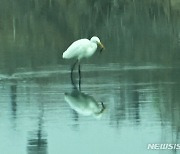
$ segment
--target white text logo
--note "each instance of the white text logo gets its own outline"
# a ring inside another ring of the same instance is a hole
[[[147,149],[158,150],[165,150],[163,149],[168,150],[176,149],[176,150],[180,149],[180,144],[148,144]]]

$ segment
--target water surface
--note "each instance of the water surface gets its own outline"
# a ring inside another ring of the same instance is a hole
[[[179,143],[179,98],[180,84],[179,79],[174,78],[173,74],[178,74],[179,68],[169,68],[155,65],[141,66],[135,66],[119,64],[109,64],[104,66],[88,65],[83,65],[82,70],[82,77],[81,92],[91,97],[98,102],[104,102],[105,109],[100,116],[95,116],[91,115],[87,116],[74,110],[65,100],[65,93],[70,93],[74,90],[71,84],[69,66],[57,66],[45,71],[40,67],[38,71],[30,72],[20,72],[8,77],[4,77],[1,81],[1,99],[0,104],[1,112],[0,116],[1,120],[0,129],[1,134],[0,143],[1,152],[9,154],[16,152],[17,153],[51,153],[55,154],[62,153],[92,153],[97,154],[102,153],[107,154],[111,153],[115,154],[122,153],[178,153],[178,151],[172,150],[147,150],[147,143]],[[75,78],[78,79],[77,72],[74,72]]]

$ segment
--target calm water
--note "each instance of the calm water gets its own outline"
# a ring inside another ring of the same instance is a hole
[[[48,153],[53,154],[65,153],[90,154],[107,154],[111,153],[115,154],[124,153],[150,153],[154,154],[165,153],[169,154],[179,153],[179,151],[171,150],[147,150],[147,143],[180,143],[179,135],[180,123],[180,107],[179,103],[180,81],[175,77],[179,72],[179,68],[166,67],[153,65],[135,66],[124,64],[109,64],[104,66],[88,65],[83,65],[81,91],[76,95],[72,95],[76,104],[76,108],[72,109],[72,107],[65,99],[65,92],[70,97],[74,89],[71,84],[69,68],[67,65],[48,68],[48,70],[43,68],[33,72],[24,72],[23,70],[9,77],[3,77],[0,86],[1,99],[0,104],[1,111],[0,116],[1,121],[0,126],[0,147],[1,153],[7,154],[20,153],[40,153],[44,154]],[[81,112],[76,112],[83,106],[80,97],[86,103],[97,101],[101,109],[100,101],[104,103],[105,110],[98,115],[93,114],[93,110],[83,107],[91,112],[87,115]],[[78,78],[76,72],[74,72],[75,78]],[[73,99],[71,101],[73,105]]]
[[[116,154],[180,154],[180,150],[147,150],[148,143],[162,143],[180,144],[180,22],[179,18],[180,12],[180,0],[60,0],[0,0],[0,154]],[[73,41],[82,38],[90,38],[94,35],[98,36],[106,48],[102,54],[96,53],[92,58],[83,61],[82,69],[81,92],[78,87],[78,73],[74,71],[74,85],[70,77],[70,65],[74,62],[61,59],[62,54]]]

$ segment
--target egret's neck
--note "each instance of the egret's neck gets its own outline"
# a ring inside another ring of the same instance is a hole
[[[91,50],[89,50],[89,54],[92,55],[96,52],[97,48],[97,44],[93,42],[91,44]]]
[[[96,50],[97,48],[97,43],[93,42],[92,43],[92,48]]]
[[[89,45],[86,49],[85,51],[87,51],[83,53],[85,54],[82,54],[83,57],[80,56],[80,59],[84,57],[87,58],[91,57],[96,51],[97,49],[97,44],[93,41],[91,41]]]

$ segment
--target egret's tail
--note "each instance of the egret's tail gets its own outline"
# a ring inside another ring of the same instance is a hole
[[[63,53],[62,58],[65,59],[70,59],[71,57],[71,56],[67,50]]]
[[[66,56],[66,53],[64,52],[62,56],[62,58],[64,58],[65,60]]]

